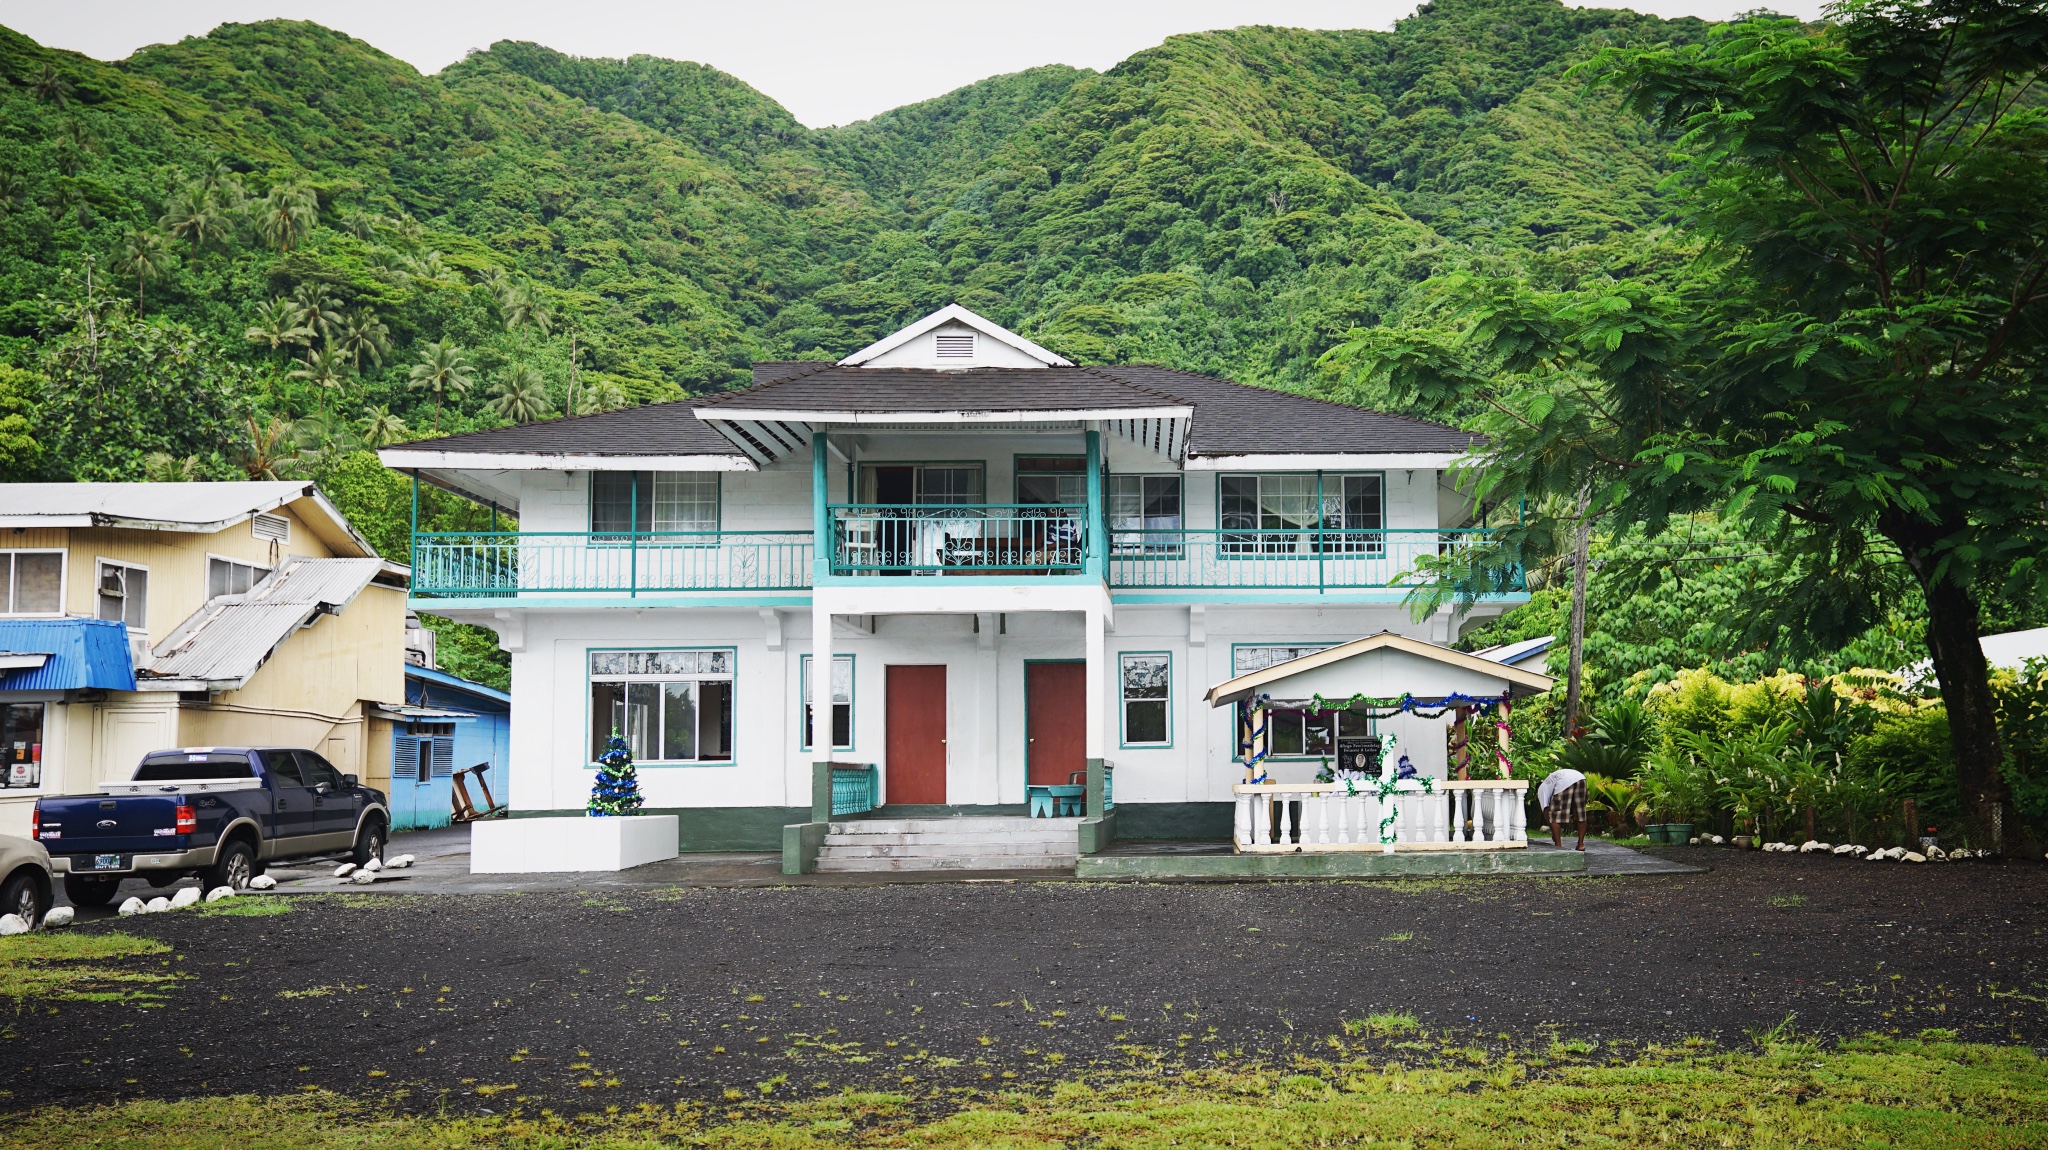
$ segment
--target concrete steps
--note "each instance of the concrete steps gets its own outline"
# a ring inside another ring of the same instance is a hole
[[[955,818],[858,820],[832,823],[819,855],[817,869],[822,872],[941,870],[1071,870],[1077,859],[1078,819],[1034,819],[1022,817]]]

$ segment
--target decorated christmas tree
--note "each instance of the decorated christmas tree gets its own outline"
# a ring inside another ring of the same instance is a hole
[[[588,814],[594,817],[635,815],[643,803],[630,750],[626,742],[615,730],[609,739],[604,752],[599,758],[599,767],[587,807]]]

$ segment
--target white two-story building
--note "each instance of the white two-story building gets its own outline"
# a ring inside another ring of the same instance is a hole
[[[1022,814],[1030,785],[1088,784],[1088,815],[1100,819],[1107,771],[1119,837],[1228,837],[1232,784],[1244,780],[1231,713],[1206,706],[1204,690],[1236,675],[1382,629],[1446,643],[1460,624],[1446,610],[1417,623],[1403,604],[1419,557],[1445,555],[1477,537],[1470,504],[1445,477],[1472,437],[1453,428],[1152,366],[1080,367],[966,310],[951,306],[841,361],[758,363],[753,388],[721,395],[407,444],[380,453],[388,465],[516,516],[518,531],[415,536],[413,607],[494,628],[512,659],[512,793],[519,813],[581,811],[599,750],[615,729],[632,746],[648,808],[681,815],[682,849],[771,849],[824,803],[825,762],[876,764],[877,802],[909,814]],[[1339,735],[1336,715],[1286,719],[1272,737],[1269,770],[1313,776]],[[1419,768],[1443,773],[1441,732],[1410,742]],[[1480,604],[1465,623],[1523,601],[1511,592]]]

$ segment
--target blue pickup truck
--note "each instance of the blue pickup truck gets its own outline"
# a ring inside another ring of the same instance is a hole
[[[32,837],[50,852],[52,869],[63,876],[66,895],[77,906],[103,905],[112,900],[124,878],[137,877],[162,888],[187,875],[200,875],[205,887],[244,888],[270,862],[289,858],[348,853],[357,864],[382,856],[390,823],[385,795],[338,771],[316,752],[293,748],[195,747],[157,751],[146,755],[128,782],[101,783],[99,796],[41,798],[34,811]]]

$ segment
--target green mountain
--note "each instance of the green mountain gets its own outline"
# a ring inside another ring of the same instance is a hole
[[[1175,37],[1100,74],[1053,66],[995,78],[848,127],[808,130],[769,98],[709,66],[656,59],[588,60],[505,41],[430,77],[362,42],[307,22],[236,24],[107,64],[0,32],[0,463],[17,473],[133,475],[175,464],[199,474],[263,469],[291,456],[274,420],[291,420],[318,445],[346,444],[368,409],[384,407],[416,433],[492,426],[568,404],[610,406],[724,389],[757,357],[838,355],[955,299],[1081,361],[1149,360],[1291,389],[1316,386],[1315,359],[1347,330],[1401,313],[1419,282],[1447,265],[1513,266],[1556,281],[1638,269],[1658,210],[1662,142],[1566,69],[1605,42],[1696,39],[1706,25],[1532,0],[1442,0],[1385,32],[1247,28]],[[148,433],[114,445],[82,432],[138,380],[178,378],[209,401],[134,421]],[[434,343],[456,347],[469,367],[413,388],[411,371]]]

